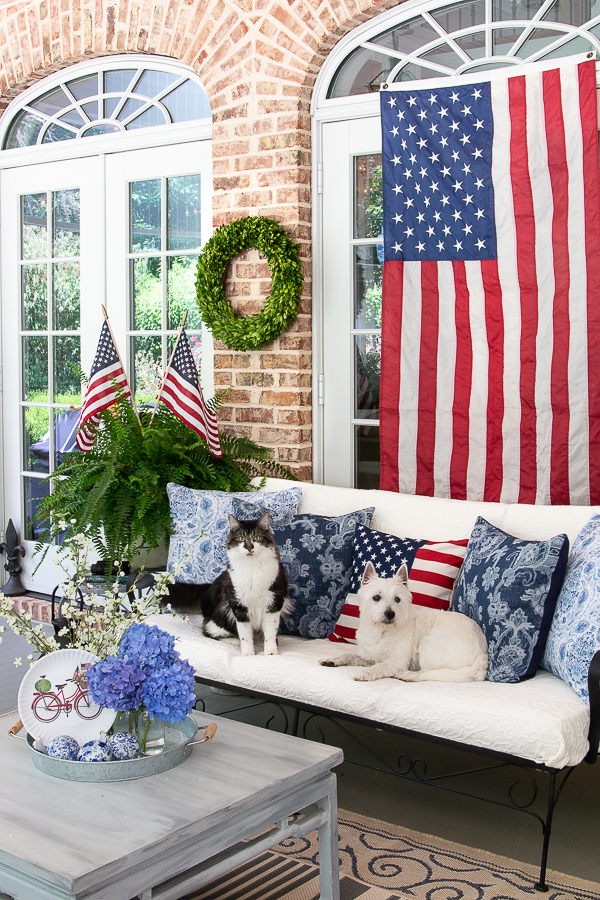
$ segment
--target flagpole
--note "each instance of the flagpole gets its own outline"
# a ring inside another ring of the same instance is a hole
[[[135,403],[135,399],[128,381],[125,367],[121,358],[118,348],[109,320],[106,310],[102,303],[101,308],[115,348],[125,379],[129,392],[133,409],[141,429],[142,427],[141,420]]]
[[[149,425],[151,425],[157,410],[164,388],[167,377],[184,328],[188,315],[188,311],[185,311],[177,336],[173,350],[170,356],[168,364],[163,374],[158,395],[157,395],[154,408]]]

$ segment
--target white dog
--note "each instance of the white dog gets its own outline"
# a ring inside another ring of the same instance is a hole
[[[432,609],[413,605],[411,594],[407,586],[408,574],[406,566],[402,565],[394,577],[386,579],[378,576],[373,565],[370,561],[366,566],[358,596],[360,617],[356,635],[356,653],[348,653],[338,658],[319,660],[322,666],[367,666],[366,672],[356,676],[356,681],[369,681],[391,676],[406,681],[432,681],[455,682],[484,681],[488,666],[487,642],[479,625],[468,617],[460,613]]]

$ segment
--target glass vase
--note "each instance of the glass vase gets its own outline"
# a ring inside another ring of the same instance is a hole
[[[127,731],[133,734],[138,738],[141,755],[155,755],[162,752],[165,748],[165,721],[151,718],[144,707],[120,714],[114,724],[113,731]]]

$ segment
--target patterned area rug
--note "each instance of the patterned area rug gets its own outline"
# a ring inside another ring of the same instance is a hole
[[[392,825],[382,821],[339,810],[340,883],[341,900],[494,900],[524,900],[544,897],[548,900],[600,900],[600,885],[549,870],[547,880],[550,892],[540,895],[533,886],[538,874],[537,868],[496,855]],[[188,896],[184,900],[319,900],[318,851],[316,831],[304,838],[288,840]]]

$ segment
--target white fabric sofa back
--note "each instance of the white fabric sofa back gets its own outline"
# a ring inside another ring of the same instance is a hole
[[[510,534],[523,539],[545,540],[558,533],[566,533],[571,545],[584,524],[595,514],[600,512],[600,506],[544,506],[466,501],[401,494],[386,491],[353,489],[306,483],[300,483],[303,490],[298,512],[334,516],[371,506],[376,507],[370,527],[396,536],[436,541],[453,540],[468,538],[478,516],[482,516],[492,524]],[[280,479],[268,478],[264,490],[278,490],[289,486],[291,482]]]

